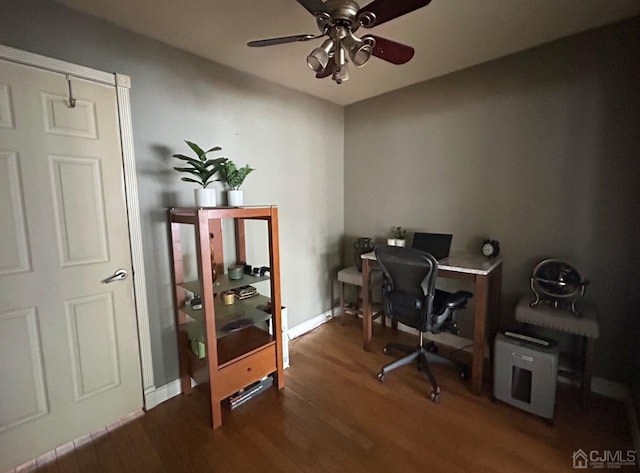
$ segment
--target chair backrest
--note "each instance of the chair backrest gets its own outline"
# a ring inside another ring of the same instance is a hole
[[[375,249],[376,256],[385,276],[383,284],[383,297],[385,313],[397,319],[399,322],[422,331],[427,330],[428,318],[433,312],[433,306],[437,273],[437,262],[433,256],[423,251],[409,248],[380,246]]]

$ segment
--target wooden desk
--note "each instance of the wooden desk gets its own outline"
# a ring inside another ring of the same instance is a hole
[[[484,369],[484,357],[487,341],[487,319],[490,314],[498,314],[500,309],[502,277],[502,258],[489,259],[481,256],[465,254],[453,254],[438,266],[438,277],[472,281],[474,285],[474,307],[473,357],[471,379],[471,391],[478,396],[482,389]],[[362,287],[363,311],[363,348],[369,351],[372,335],[372,328],[371,303],[369,293],[369,278],[372,267],[377,264],[374,251],[362,255],[362,271],[363,283]]]

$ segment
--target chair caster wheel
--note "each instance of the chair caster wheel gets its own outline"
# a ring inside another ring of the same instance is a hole
[[[460,379],[464,380],[468,380],[470,377],[469,369],[465,366],[463,367],[462,367],[459,373]]]
[[[383,382],[385,378],[385,374],[381,372],[380,371],[377,375],[377,377],[378,381]]]
[[[383,350],[383,354],[387,355],[391,355],[391,351],[388,347],[384,347]]]
[[[436,403],[439,401],[439,397],[440,393],[439,390],[437,391],[432,391],[429,396],[431,401],[435,403]]]
[[[438,347],[434,344],[430,344],[427,349],[428,352],[433,354],[437,354],[438,352]]]

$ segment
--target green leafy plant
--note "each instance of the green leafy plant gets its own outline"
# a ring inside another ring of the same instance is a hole
[[[219,173],[220,177],[218,180],[223,182],[232,190],[238,190],[244,181],[248,174],[256,169],[250,167],[248,164],[238,169],[236,165],[232,160],[227,160],[220,165]]]
[[[178,166],[174,167],[175,170],[193,175],[195,177],[181,177],[182,181],[195,183],[200,185],[205,189],[213,180],[213,176],[220,171],[221,166],[227,161],[227,158],[221,157],[219,158],[207,159],[207,154],[216,151],[222,151],[221,147],[217,146],[205,151],[196,144],[185,140],[187,144],[196,155],[196,158],[194,158],[180,154],[174,154],[173,157],[186,162],[187,167],[182,167]]]
[[[398,239],[405,239],[406,235],[406,230],[399,226],[394,226],[396,227],[392,227],[391,232],[393,238]]]

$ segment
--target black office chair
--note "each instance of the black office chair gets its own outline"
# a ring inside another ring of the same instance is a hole
[[[399,350],[409,354],[384,366],[378,374],[378,380],[383,381],[387,373],[401,366],[416,362],[419,370],[425,372],[433,388],[430,394],[431,401],[438,402],[440,389],[429,367],[428,357],[434,357],[436,349],[433,342],[424,345],[424,332],[438,333],[450,329],[456,330],[454,314],[456,309],[464,307],[468,299],[473,295],[467,291],[458,291],[454,293],[439,290],[435,288],[438,267],[436,259],[426,252],[410,248],[381,246],[375,249],[377,259],[384,272],[383,291],[383,300],[385,314],[394,318],[400,323],[416,329],[421,333],[418,347],[388,342],[384,350],[387,355],[393,350]],[[465,377],[465,367],[462,367],[461,376]]]

